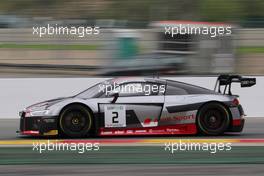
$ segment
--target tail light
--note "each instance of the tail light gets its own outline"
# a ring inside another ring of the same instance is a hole
[[[232,102],[233,107],[234,106],[238,106],[240,104],[238,99],[236,97]]]

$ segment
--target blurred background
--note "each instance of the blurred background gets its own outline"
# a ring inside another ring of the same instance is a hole
[[[264,0],[258,0],[44,0],[1,0],[0,7],[0,77],[64,77],[136,75],[182,75],[232,73],[259,75],[264,75]],[[203,26],[227,25],[232,27],[232,35],[212,38],[199,35],[178,35],[172,38],[164,35],[164,24],[172,26],[182,23]],[[48,26],[46,24],[66,26],[100,26],[100,35],[91,35],[81,38],[77,36],[63,35],[57,35],[40,37],[32,34],[34,26]]]

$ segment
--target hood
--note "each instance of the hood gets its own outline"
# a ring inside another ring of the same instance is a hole
[[[71,97],[61,97],[53,99],[52,99],[45,101],[34,104],[26,108],[26,109],[30,109],[35,108],[43,107],[47,108],[55,104],[70,98],[73,98]]]

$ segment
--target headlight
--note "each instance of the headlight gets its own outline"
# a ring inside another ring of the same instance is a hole
[[[50,112],[48,108],[48,104],[46,103],[39,103],[41,104],[36,104],[27,108],[25,112],[25,117],[43,116],[45,116],[49,115]]]
[[[50,111],[53,111],[49,108],[53,105],[59,101],[45,101],[47,102],[43,102],[35,104],[30,106],[25,109],[25,117],[29,117],[44,116],[50,116],[52,112]]]
[[[39,110],[33,111],[27,110],[25,114],[25,117],[29,117],[40,116],[47,116],[51,113],[50,112],[49,110]]]
[[[49,104],[46,102],[42,103],[41,103],[33,105],[27,108],[28,110],[33,111],[39,111],[46,110]]]
[[[42,105],[44,106],[33,106],[29,108],[28,107],[25,111],[25,117],[32,117],[41,116],[45,116],[49,115],[50,112],[49,108],[48,110],[46,105]]]

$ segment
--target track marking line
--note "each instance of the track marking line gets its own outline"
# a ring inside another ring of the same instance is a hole
[[[66,140],[59,140],[53,139],[49,140],[47,139],[43,140],[39,140],[35,139],[37,140],[0,140],[0,146],[5,146],[9,145],[10,146],[29,145],[33,145],[33,143],[43,143],[47,144],[48,142],[53,143],[99,143],[103,145],[113,145],[113,146],[117,145],[121,146],[123,145],[127,146],[142,145],[142,146],[147,145],[162,145],[166,143],[218,143],[223,143],[242,144],[246,145],[248,144],[252,145],[256,144],[260,145],[264,145],[264,139],[80,139],[76,140],[72,139]]]

